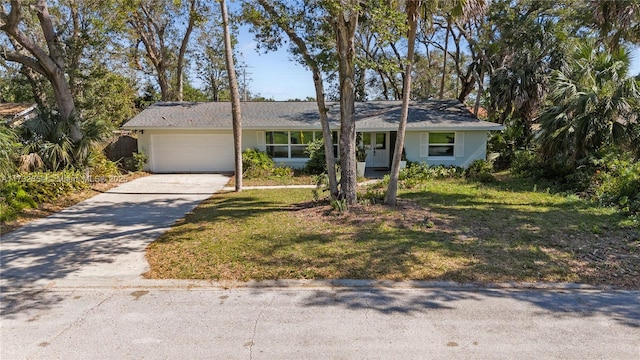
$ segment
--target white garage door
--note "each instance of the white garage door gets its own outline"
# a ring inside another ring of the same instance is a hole
[[[226,172],[234,170],[233,139],[232,134],[160,134],[151,136],[151,156],[150,171],[160,173],[195,172]]]

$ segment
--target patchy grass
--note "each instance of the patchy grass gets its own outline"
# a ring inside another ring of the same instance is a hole
[[[299,174],[295,173],[294,176],[274,176],[255,178],[243,178],[243,186],[271,186],[294,185],[315,185],[315,176],[311,175]],[[231,187],[235,186],[235,176],[232,176],[229,181],[227,185]]]
[[[356,206],[348,214],[335,214],[327,204],[313,206],[311,191],[302,189],[244,191],[240,193],[224,193],[213,196],[148,248],[147,257],[151,265],[147,277],[227,280],[272,279],[336,279],[449,280],[463,282],[574,282],[630,288],[640,288],[640,235],[638,229],[623,226],[625,219],[614,210],[595,206],[577,198],[528,189],[529,185],[504,179],[496,183],[483,185],[457,180],[433,180],[419,189],[401,191],[401,205],[396,209],[380,205]]]

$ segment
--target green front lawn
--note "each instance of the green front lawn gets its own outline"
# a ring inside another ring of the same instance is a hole
[[[259,190],[217,194],[205,202],[148,248],[147,257],[151,265],[148,278],[167,278],[229,280],[296,279],[339,279],[446,280],[465,282],[575,282],[633,288],[640,288],[640,242],[638,229],[628,226],[625,217],[608,208],[601,208],[578,199],[525,188],[521,182],[508,179],[495,184],[483,185],[462,180],[432,180],[419,189],[401,191],[401,205],[396,210],[380,205],[359,205],[347,214],[338,214],[327,204],[314,206],[310,189]]]

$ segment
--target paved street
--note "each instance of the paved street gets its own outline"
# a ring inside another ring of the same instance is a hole
[[[250,287],[228,288],[195,282],[142,281],[129,287],[92,287],[82,283],[53,285],[47,290],[32,289],[21,293],[3,294],[1,359],[329,359],[559,359],[640,359],[640,293],[624,291],[467,289],[447,287],[335,287],[312,283],[294,283],[287,287]]]

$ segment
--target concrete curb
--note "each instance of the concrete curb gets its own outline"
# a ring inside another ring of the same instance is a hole
[[[594,285],[571,283],[520,283],[516,282],[498,283],[461,283],[450,281],[400,281],[378,280],[342,279],[328,280],[272,280],[256,281],[252,280],[247,282],[235,281],[185,280],[171,279],[161,280],[140,278],[136,279],[106,279],[90,278],[84,279],[43,280],[28,284],[12,287],[3,287],[3,292],[21,291],[28,289],[58,290],[69,289],[93,289],[97,288],[126,289],[136,288],[157,289],[221,290],[226,289],[267,289],[278,290],[295,289],[299,290],[326,289],[351,289],[355,290],[378,289],[382,290],[403,289],[444,289],[456,291],[473,290],[544,290],[553,291],[568,290],[591,291],[635,291],[637,290],[621,289],[604,285],[600,286]]]
[[[242,189],[245,190],[257,190],[280,189],[292,189],[296,188],[309,189],[313,189],[317,187],[314,185],[275,185],[273,186],[243,186]],[[235,187],[226,186],[221,190],[226,191],[235,191]]]

